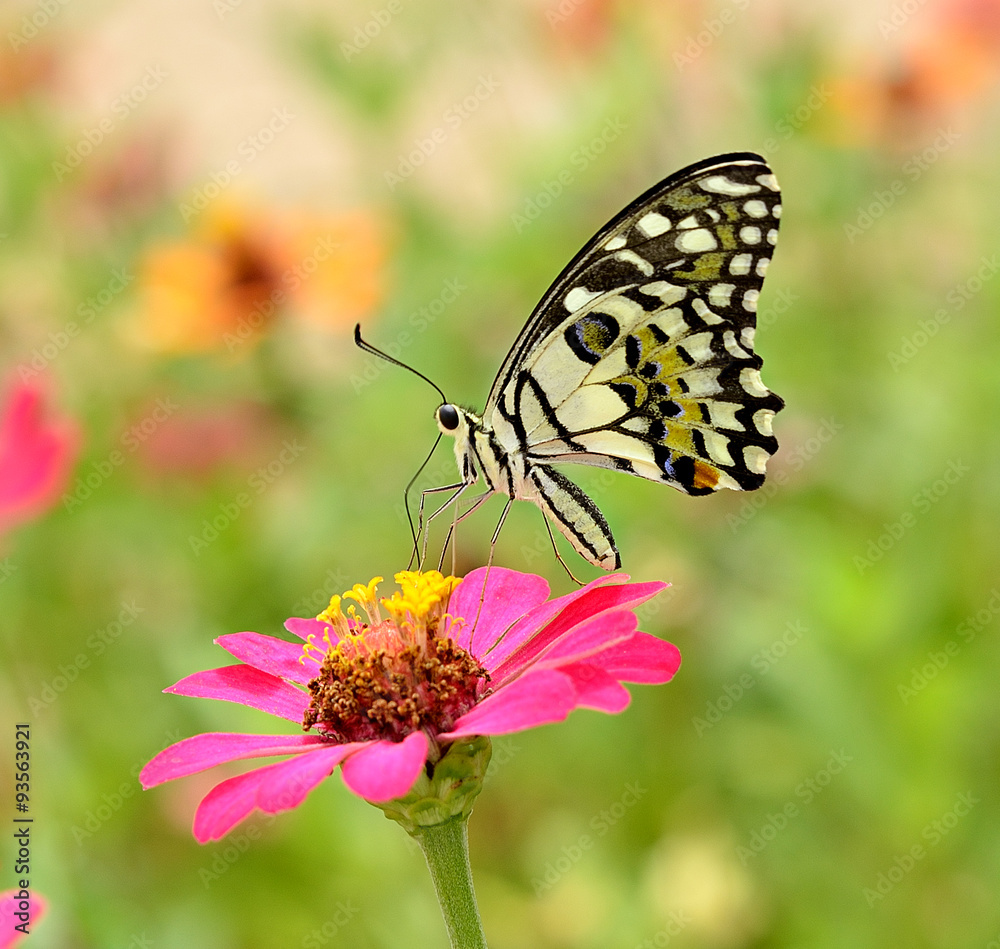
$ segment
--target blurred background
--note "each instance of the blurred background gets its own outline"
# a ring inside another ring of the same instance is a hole
[[[757,341],[765,382],[788,402],[775,424],[781,447],[762,492],[694,499],[637,479],[575,468],[571,473],[608,515],[630,575],[673,584],[642,616],[643,628],[679,644],[685,663],[671,685],[633,688],[633,706],[619,717],[577,711],[566,723],[496,741],[493,770],[470,825],[472,858],[486,931],[495,949],[679,947],[983,947],[1000,945],[1000,710],[999,351],[1000,4],[994,0],[891,2],[521,0],[472,6],[447,0],[254,3],[230,0],[7,2],[0,20],[0,720],[32,725],[33,885],[51,904],[29,944],[39,947],[440,947],[447,942],[423,859],[398,828],[332,778],[293,813],[249,820],[223,842],[200,848],[189,833],[194,808],[225,768],[141,793],[137,771],[166,744],[202,731],[283,732],[280,721],[244,708],[160,694],[179,677],[229,661],[212,638],[244,629],[279,635],[286,616],[315,614],[334,592],[405,567],[410,552],[401,494],[434,440],[436,395],[420,381],[355,349],[352,328],[429,375],[456,401],[480,409],[501,359],[547,284],[599,226],[642,191],[682,165],[725,150],[757,150],[771,161],[785,193],[781,238],[761,299]],[[572,586],[552,556],[538,511],[523,503],[510,512],[496,562],[545,575],[560,594]],[[460,572],[483,563],[502,502],[495,499],[459,530]],[[420,487],[455,478],[448,445],[429,463]],[[12,838],[4,835],[0,889],[14,884]],[[0,778],[10,788],[13,754],[3,753]]]

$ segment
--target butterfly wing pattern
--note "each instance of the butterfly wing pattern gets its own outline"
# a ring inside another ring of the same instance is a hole
[[[722,488],[753,491],[764,482],[766,461],[777,449],[771,421],[784,402],[763,385],[753,347],[758,296],[776,241],[781,209],[777,180],[762,157],[751,153],[734,153],[707,159],[677,172],[645,193],[600,230],[558,277],[533,312],[500,369],[481,420],[471,415],[468,445],[494,490],[535,502],[586,560],[608,570],[620,566],[618,551],[603,515],[582,490],[550,466],[571,462],[609,468],[670,484],[689,495],[704,495]]]

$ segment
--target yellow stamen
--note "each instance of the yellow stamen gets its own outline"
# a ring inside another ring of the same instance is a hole
[[[324,640],[327,645],[323,648],[315,642],[315,634],[310,634],[307,641],[303,646],[302,654],[298,659],[299,663],[304,665],[306,659],[308,658],[321,663],[329,647],[329,641],[328,632],[324,631]]]
[[[342,597],[333,595],[327,608],[316,616],[317,619],[332,626],[339,636],[342,638],[350,634],[350,627],[347,619],[342,611],[341,607]],[[349,609],[353,610],[353,606]],[[328,641],[326,634],[325,637]]]
[[[403,571],[395,575],[395,580],[401,589],[390,598],[382,600],[382,604],[399,624],[406,618],[411,622],[421,623],[429,617],[438,605],[446,603],[451,593],[460,581],[454,576],[445,577],[437,570],[422,573],[417,571]]]
[[[377,584],[383,581],[383,577],[374,577],[367,585],[361,584],[355,584],[350,591],[346,591],[343,596],[354,600],[363,607],[370,621],[374,625],[382,620],[378,607]],[[351,616],[356,615],[351,607]]]

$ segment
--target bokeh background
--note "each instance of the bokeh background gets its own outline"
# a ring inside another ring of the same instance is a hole
[[[999,161],[1000,4],[993,0],[612,2],[608,0],[257,2],[206,0],[5,2],[0,17],[0,360],[5,418],[0,465],[28,480],[0,502],[0,705],[4,820],[12,814],[13,722],[32,724],[33,885],[51,906],[29,943],[42,947],[437,947],[447,942],[422,858],[398,828],[331,778],[294,813],[249,821],[223,842],[200,848],[189,834],[194,807],[220,771],[141,793],[135,774],[164,745],[200,731],[282,731],[280,722],[248,709],[160,694],[181,676],[228,661],[212,638],[243,629],[278,634],[286,616],[316,613],[332,593],[405,567],[410,549],[401,493],[433,442],[436,395],[421,382],[356,350],[352,327],[433,377],[454,400],[480,408],[499,363],[536,300],[579,246],[618,209],[672,170],[718,151],[752,149],[769,157],[785,192],[781,240],[761,298],[759,341],[766,383],[786,399],[766,489],[697,500],[629,477],[573,471],[609,517],[631,575],[674,584],[643,616],[643,627],[680,645],[685,664],[669,686],[635,687],[632,707],[618,718],[578,711],[566,723],[496,741],[494,767],[471,823],[472,857],[486,930],[496,949],[679,947],[988,947],[1000,942],[1000,703],[1000,543]],[[498,563],[546,575],[557,593],[572,587],[551,555],[538,511],[517,504],[499,541]],[[501,502],[494,500],[459,531],[459,571],[484,563]],[[445,445],[419,484],[451,480],[454,461]],[[3,835],[0,888],[13,885],[11,836]]]

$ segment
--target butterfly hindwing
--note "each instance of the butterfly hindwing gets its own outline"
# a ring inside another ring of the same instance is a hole
[[[644,195],[602,229],[563,272],[543,298],[506,359],[489,398],[484,421],[513,434],[529,465],[571,462],[614,468],[671,484],[690,494],[705,494],[723,487],[750,491],[763,483],[765,462],[777,447],[770,423],[783,401],[765,388],[758,373],[762,362],[753,350],[757,300],[777,236],[781,200],[775,178],[761,157],[743,152],[707,160],[678,172]]]

